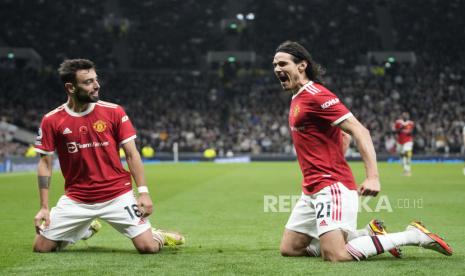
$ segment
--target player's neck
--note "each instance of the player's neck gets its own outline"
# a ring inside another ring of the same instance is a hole
[[[292,91],[293,96],[294,95],[298,93],[301,89],[304,86],[309,82],[311,81],[307,78],[302,78],[297,82],[296,87],[296,89]]]
[[[80,113],[88,109],[89,107],[89,103],[82,103],[77,100],[72,98],[73,97],[69,97],[68,100],[68,102],[66,103],[69,109],[73,111],[73,112]]]

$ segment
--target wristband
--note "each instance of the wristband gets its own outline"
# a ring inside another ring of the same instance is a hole
[[[148,186],[140,186],[137,188],[138,190],[139,195],[141,193],[149,193],[149,191],[147,187]]]

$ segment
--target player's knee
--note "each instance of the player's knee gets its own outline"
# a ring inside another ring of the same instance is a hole
[[[34,245],[33,246],[33,252],[38,253],[48,253],[48,252],[43,250],[40,246]]]
[[[352,259],[348,257],[346,252],[342,252],[333,250],[325,250],[322,252],[323,260],[331,262],[341,262],[350,260]]]
[[[331,252],[324,252],[322,256],[323,256],[323,260],[331,262],[339,262],[344,260],[339,255],[339,254]]]
[[[136,248],[140,254],[151,254],[158,253],[160,250],[160,248],[158,244],[154,242],[150,244],[150,243],[139,245]]]
[[[298,250],[292,246],[287,244],[281,244],[280,249],[280,254],[285,257],[289,257],[302,256],[302,250]]]
[[[48,253],[53,251],[53,248],[43,246],[43,245],[36,243],[33,246],[33,252],[40,253]]]
[[[38,235],[37,235],[34,241],[33,246],[33,252],[42,253],[47,253],[52,252],[56,250],[57,245],[55,242],[48,240],[44,239],[42,236]]]
[[[293,251],[288,248],[281,246],[280,248],[280,252],[281,256],[286,257],[290,257],[294,256]]]

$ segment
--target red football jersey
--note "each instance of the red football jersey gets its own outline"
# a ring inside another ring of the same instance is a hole
[[[289,123],[298,161],[304,178],[302,184],[304,194],[313,194],[325,187],[333,184],[336,182],[342,182],[349,190],[356,190],[357,188],[352,172],[345,159],[342,149],[342,130],[335,125],[352,116],[350,111],[344,106],[336,96],[322,85],[310,82],[304,86],[293,96],[289,113]]]
[[[413,141],[413,135],[414,125],[413,121],[408,120],[404,121],[403,119],[399,119],[395,121],[394,128],[397,134],[397,139],[396,139],[398,143],[403,145],[404,144]]]
[[[95,103],[91,103],[86,111],[79,113],[74,112],[65,104],[46,114],[43,118],[35,146],[36,151],[43,154],[52,154],[57,151],[62,172],[65,179],[65,194],[71,198],[80,202],[93,203],[108,201],[132,189],[130,173],[123,168],[119,156],[119,146],[131,140],[136,138],[136,133],[132,124],[122,107],[108,102],[99,101]]]

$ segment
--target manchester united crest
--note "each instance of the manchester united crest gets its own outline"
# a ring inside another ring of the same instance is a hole
[[[105,131],[107,127],[106,122],[102,121],[103,120],[100,120],[96,121],[93,125],[94,130],[100,133]]]
[[[297,117],[300,111],[300,109],[299,105],[296,105],[293,110],[292,113],[293,117]]]

